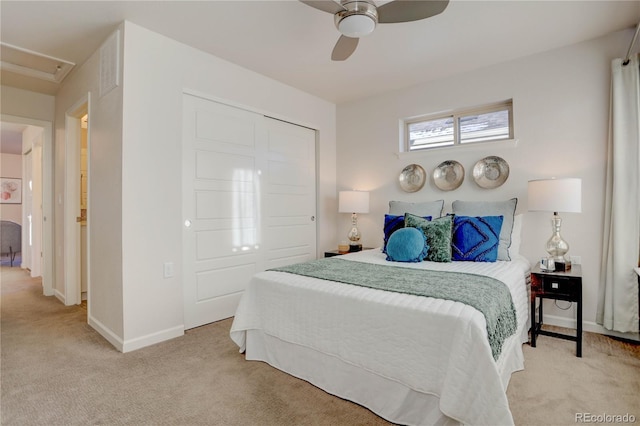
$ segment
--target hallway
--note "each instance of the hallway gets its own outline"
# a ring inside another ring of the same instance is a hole
[[[0,268],[0,294],[2,295],[19,292],[23,290],[28,291],[34,291],[42,293],[42,277],[31,278],[28,270],[20,268],[20,258],[18,255],[14,261],[14,266],[12,267],[8,266],[8,258],[2,258],[2,265]],[[4,310],[4,305],[2,307]]]

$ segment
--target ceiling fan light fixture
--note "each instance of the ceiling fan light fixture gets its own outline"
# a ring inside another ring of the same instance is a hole
[[[351,1],[343,3],[344,10],[335,14],[335,24],[339,31],[346,37],[357,38],[365,36],[373,32],[377,24],[378,16],[376,6],[365,1]]]
[[[368,15],[350,15],[340,20],[338,24],[338,30],[344,35],[348,37],[357,38],[365,36],[373,32],[375,28],[376,24]]]

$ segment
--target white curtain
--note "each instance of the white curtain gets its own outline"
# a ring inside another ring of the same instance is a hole
[[[604,243],[597,316],[596,321],[607,329],[622,332],[639,332],[638,277],[634,270],[638,265],[640,254],[640,74],[638,55],[634,55],[626,66],[621,58],[612,61],[612,76],[606,193],[604,235]]]

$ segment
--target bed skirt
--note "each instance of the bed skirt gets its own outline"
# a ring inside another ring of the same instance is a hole
[[[257,330],[246,330],[246,359],[265,362],[278,369],[310,383],[331,394],[361,405],[390,422],[409,425],[460,425],[459,421],[449,416],[441,410],[439,396],[414,390],[399,382],[372,372],[338,358],[307,347],[286,342]],[[527,340],[527,331],[525,327],[505,341],[502,353],[497,364],[505,391],[512,373],[524,369],[524,359],[521,344]]]

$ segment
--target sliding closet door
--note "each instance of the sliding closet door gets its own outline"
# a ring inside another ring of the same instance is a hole
[[[289,124],[268,119],[259,114],[189,95],[184,95],[183,142],[183,273],[185,329],[191,328],[233,316],[240,298],[252,275],[273,265],[288,264],[315,256],[315,132]]]
[[[272,119],[266,119],[268,147],[267,152],[267,173],[264,190],[264,217],[265,255],[266,269],[316,259],[316,227],[315,222],[316,194],[315,147],[315,131],[302,127]]]

